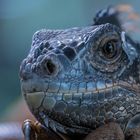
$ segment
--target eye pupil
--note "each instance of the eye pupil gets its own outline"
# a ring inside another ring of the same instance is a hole
[[[106,52],[109,54],[114,52],[114,48],[113,44],[109,43],[106,45]]]
[[[116,52],[116,47],[115,42],[109,41],[111,42],[108,42],[103,46],[102,51],[103,55],[107,57],[107,58],[111,58],[115,56]]]

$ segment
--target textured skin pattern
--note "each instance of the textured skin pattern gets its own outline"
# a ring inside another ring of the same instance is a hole
[[[23,61],[20,68],[20,72],[22,91],[29,107],[31,111],[42,124],[56,132],[58,131],[69,135],[80,134],[87,134],[98,127],[112,121],[120,124],[121,127],[125,132],[126,126],[131,118],[140,112],[140,97],[139,93],[140,89],[140,79],[139,75],[140,69],[140,55],[139,45],[132,41],[121,29],[114,25],[108,23],[106,24],[98,25],[80,28],[78,27],[62,30],[52,30],[42,29],[34,34],[31,49],[27,57]],[[113,46],[115,46],[112,53],[107,56],[106,46],[110,46],[110,42],[113,42]]]

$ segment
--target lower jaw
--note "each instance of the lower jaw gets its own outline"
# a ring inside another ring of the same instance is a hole
[[[58,123],[61,121],[54,121],[54,119],[50,119],[52,118],[48,115],[48,113],[51,108],[52,104],[50,102],[50,106],[49,104],[47,104],[47,108],[44,108],[43,105],[44,98],[46,98],[46,94],[43,92],[37,92],[35,93],[24,93],[24,96],[27,103],[29,107],[29,108],[33,114],[37,119],[37,120],[43,124],[47,127],[49,127],[55,131],[58,130],[59,132],[71,135],[87,134],[92,131],[91,130],[91,129],[84,127],[70,126],[66,126],[65,122],[64,124]],[[60,116],[55,116],[58,117],[60,118]],[[50,95],[50,99],[51,101],[51,97]],[[45,112],[47,109],[47,113]],[[48,99],[49,101],[49,96]]]
[[[56,113],[52,112],[52,114],[48,111],[50,110],[44,111],[44,109],[42,110],[41,106],[40,109],[36,112],[37,111],[33,112],[35,111],[32,112],[38,121],[45,126],[45,127],[50,128],[55,132],[63,134],[66,134],[70,136],[79,136],[84,135],[82,136],[86,135],[92,131],[93,129],[87,127],[75,125],[69,124],[68,122],[66,123],[62,121],[65,120],[66,120],[65,115],[64,116],[60,116],[62,115],[58,113],[57,116],[54,117],[55,114],[56,116]],[[63,118],[62,120],[58,120],[55,118]]]
[[[84,130],[86,132],[88,132],[90,127],[90,126],[86,128],[86,127],[77,128],[77,126],[73,126],[66,123],[66,121],[65,123],[60,119],[64,119],[65,120],[65,112],[63,112],[65,109],[65,105],[63,104],[62,106],[62,101],[67,98],[67,104],[73,103],[73,105],[77,105],[77,107],[79,107],[78,104],[80,100],[80,93],[76,93],[78,94],[77,97],[79,98],[76,98],[76,94],[74,94],[75,96],[75,102],[71,99],[72,95],[73,94],[61,94],[40,92],[37,92],[33,93],[25,93],[24,95],[28,105],[30,109],[33,113],[38,119],[39,120],[41,119],[44,124],[47,125],[47,121],[46,121],[49,116],[49,119],[52,118],[52,120],[55,125],[55,127],[59,129],[59,127],[64,128],[69,131],[71,130],[72,131],[74,130],[75,132],[79,133]],[[93,103],[95,101],[89,99],[89,96],[94,95],[100,95],[97,93],[93,93],[89,92],[91,93],[84,93],[84,96],[82,95],[85,99],[84,101],[83,99],[83,104],[86,103],[92,102]],[[118,100],[119,98],[121,99],[124,95],[124,91],[121,95],[120,92],[118,96],[116,93],[116,95],[112,95],[114,96],[114,98],[117,95],[117,96]],[[55,106],[56,106],[58,110],[54,110],[56,111],[51,113],[54,115],[48,115]],[[41,113],[44,112],[44,116],[40,116],[40,112]],[[78,123],[74,120],[73,120],[75,124]],[[46,114],[45,110],[49,111]],[[63,125],[61,124],[60,124],[62,121]],[[65,127],[68,125],[69,125],[69,127]],[[60,103],[60,107],[59,105],[58,103]],[[58,112],[58,114],[56,113],[54,112]],[[104,101],[105,100],[101,101],[104,102]],[[82,112],[82,111],[83,110],[79,111]],[[60,115],[63,114],[63,116]],[[99,110],[101,109],[100,107]],[[58,121],[53,121],[56,120]],[[59,121],[60,123],[58,123]],[[73,132],[69,132],[71,133]],[[69,97],[71,98],[68,98]],[[114,100],[115,102],[115,99]],[[70,115],[70,112],[69,113]],[[82,126],[82,123],[81,124]]]

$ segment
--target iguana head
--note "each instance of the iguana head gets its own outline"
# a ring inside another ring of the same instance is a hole
[[[24,96],[30,109],[37,118],[39,120],[47,126],[49,126],[53,129],[62,129],[58,131],[66,133],[86,133],[111,119],[118,119],[112,110],[114,106],[118,108],[128,96],[128,103],[131,99],[129,97],[139,94],[139,73],[140,69],[139,60],[139,49],[127,36],[124,32],[114,25],[108,23],[100,25],[85,27],[80,27],[62,30],[50,30],[44,29],[35,33],[33,37],[31,49],[27,57],[23,61],[20,68],[21,89]]]

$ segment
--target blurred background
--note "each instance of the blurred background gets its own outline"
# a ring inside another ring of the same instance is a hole
[[[19,68],[21,61],[25,58],[27,54],[30,49],[31,41],[32,36],[34,32],[42,28],[57,29],[62,29],[69,28],[75,26],[82,26],[91,25],[94,16],[97,11],[110,5],[114,5],[124,3],[122,4],[128,3],[132,5],[136,10],[136,11],[140,13],[140,7],[139,9],[140,1],[138,0],[104,0],[106,1],[100,0],[43,0],[0,0],[0,121],[5,121],[9,119],[13,116],[20,116],[25,110],[23,105],[21,110],[21,99],[22,97],[20,89],[20,82],[18,74],[19,72]]]

